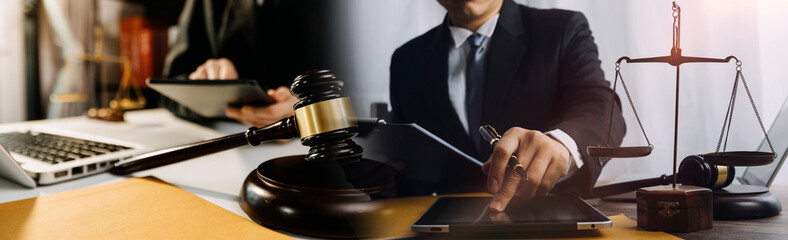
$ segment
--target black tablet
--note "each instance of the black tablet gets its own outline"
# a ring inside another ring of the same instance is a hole
[[[436,200],[433,204],[412,226],[412,232],[453,233],[472,234],[507,233],[558,231],[571,231],[596,229],[612,227],[612,221],[580,198],[571,196],[544,196],[535,198],[529,201],[512,201],[505,211],[500,213],[488,210],[491,197],[442,197]]]
[[[196,80],[174,79],[148,79],[147,83],[154,90],[186,107],[192,111],[204,117],[210,118],[225,117],[225,109],[229,106],[234,107],[238,107],[246,105],[263,106],[270,104],[274,102],[258,84],[257,81],[248,79],[230,80]]]

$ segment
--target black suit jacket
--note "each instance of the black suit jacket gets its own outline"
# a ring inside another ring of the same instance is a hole
[[[556,190],[560,192],[587,193],[595,183],[606,160],[588,156],[585,147],[600,144],[604,134],[603,126],[611,99],[610,83],[604,79],[597,50],[586,19],[581,13],[556,9],[542,10],[519,5],[510,0],[504,0],[496,28],[490,40],[483,95],[482,124],[489,124],[501,131],[514,127],[543,131],[561,129],[575,140],[580,150],[584,164],[571,178],[557,185]],[[394,52],[390,69],[390,98],[393,109],[391,121],[416,123],[472,156],[485,162],[492,151],[488,146],[481,146],[482,152],[478,152],[473,144],[486,145],[482,142],[474,143],[466,133],[449,99],[447,83],[448,53],[452,43],[447,16],[445,22],[403,45]],[[626,130],[617,96],[612,121],[611,139],[613,145],[619,146]],[[455,172],[481,171],[477,169],[464,170],[459,169]],[[486,179],[478,179],[481,183]]]

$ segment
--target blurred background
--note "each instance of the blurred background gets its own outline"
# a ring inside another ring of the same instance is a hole
[[[2,86],[0,92],[0,122],[5,122],[82,115],[91,107],[108,107],[109,101],[115,98],[119,89],[131,95],[125,98],[126,102],[137,100],[137,94],[141,95],[154,93],[144,87],[145,78],[161,75],[165,57],[177,31],[176,25],[184,0],[163,1],[141,0],[13,0],[0,3],[4,13],[0,18],[0,32],[4,33],[0,41],[0,69],[3,73]],[[125,84],[121,84],[124,77],[123,64],[131,64]],[[153,107],[156,101],[148,101],[147,107]],[[143,88],[137,93],[133,86]]]
[[[9,0],[0,2],[0,74],[0,123],[84,115],[88,108],[105,106],[121,91],[130,103],[140,96],[146,97],[145,108],[156,107],[158,96],[143,85],[146,78],[161,76],[165,56],[178,34],[177,21],[186,0]],[[788,50],[788,2],[777,0],[739,1],[730,0],[676,1],[682,8],[682,47],[684,55],[720,58],[733,55],[742,60],[744,74],[767,130],[772,124],[788,94],[788,81],[784,72]],[[347,82],[358,115],[368,117],[371,103],[388,103],[389,59],[397,47],[441,23],[446,11],[434,0],[336,0],[324,11],[330,11],[332,18],[332,56],[337,73]],[[588,18],[599,52],[606,78],[612,82],[614,75],[614,63],[621,55],[635,58],[670,55],[672,33],[671,0],[645,1],[609,0],[599,1],[555,0],[517,0],[522,4],[539,8],[559,8],[580,11]],[[612,160],[604,169],[601,179],[630,175],[655,176],[670,172],[673,152],[673,118],[675,91],[675,68],[665,64],[625,64],[621,70],[646,131],[655,147],[653,154],[644,158]],[[714,152],[733,85],[735,64],[721,64],[687,64],[682,67],[681,78],[678,156],[680,161],[685,155]],[[744,91],[740,87],[728,150],[755,150],[762,142],[763,136]],[[618,88],[628,129],[623,145],[645,145],[623,91]],[[777,177],[776,184],[788,184],[788,174],[784,171]],[[128,82],[124,83],[124,64],[130,64]]]

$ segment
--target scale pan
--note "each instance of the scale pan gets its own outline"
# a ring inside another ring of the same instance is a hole
[[[651,146],[620,147],[593,146],[589,146],[587,149],[587,153],[592,156],[597,157],[623,158],[640,157],[649,155],[652,151],[653,147]]]
[[[707,153],[702,155],[704,160],[708,163],[717,165],[738,166],[757,166],[766,165],[771,163],[775,160],[776,156],[774,153],[769,152],[747,151],[733,151],[729,152],[719,152]]]

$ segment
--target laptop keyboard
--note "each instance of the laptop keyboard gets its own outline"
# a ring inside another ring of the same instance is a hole
[[[130,149],[130,147],[110,144],[52,134],[29,132],[16,132],[0,133],[0,144],[9,151],[13,152],[52,164],[56,164],[99,155]]]

